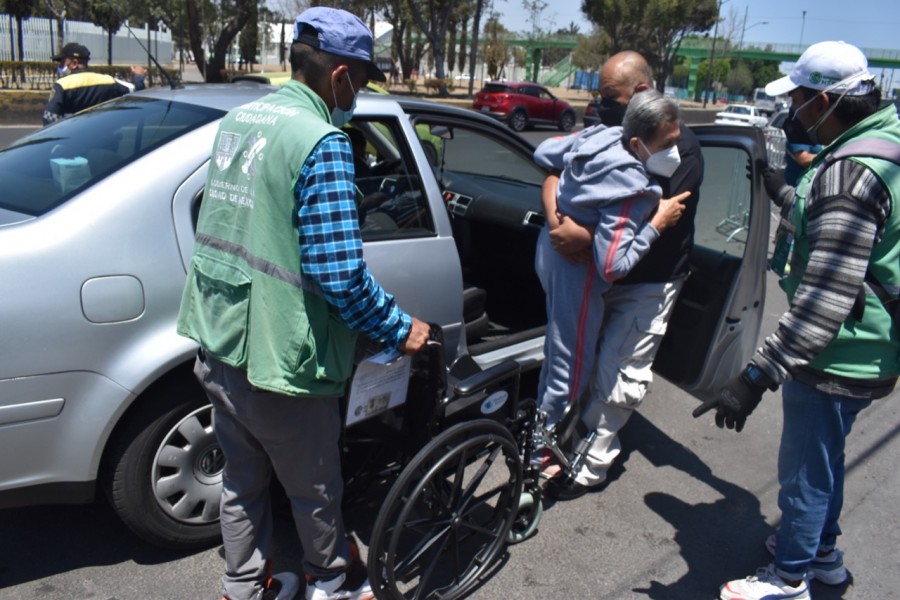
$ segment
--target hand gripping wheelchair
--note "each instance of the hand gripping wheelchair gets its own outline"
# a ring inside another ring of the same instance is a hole
[[[537,411],[534,400],[519,400],[520,366],[511,360],[483,370],[468,356],[462,356],[447,368],[440,329],[434,325],[427,348],[411,358],[405,403],[388,409],[382,397],[370,398],[364,412],[377,405],[372,417],[345,426],[342,440],[345,499],[361,498],[377,487],[391,485],[382,502],[369,537],[368,560],[369,580],[378,599],[454,599],[468,593],[492,570],[506,545],[527,539],[535,532],[542,513],[538,468],[531,464]]]

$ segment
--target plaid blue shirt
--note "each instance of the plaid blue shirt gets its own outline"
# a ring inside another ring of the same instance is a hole
[[[335,134],[323,138],[304,163],[295,189],[295,198],[299,219],[299,244],[302,272],[318,283],[326,300],[338,309],[342,319],[349,327],[396,348],[406,339],[411,328],[411,318],[399,308],[393,296],[384,291],[369,271],[364,260],[355,199],[356,190],[351,146],[344,136]]]

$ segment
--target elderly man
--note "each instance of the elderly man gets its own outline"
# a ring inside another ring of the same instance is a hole
[[[780,527],[765,543],[775,561],[752,577],[728,582],[721,588],[721,599],[808,599],[810,579],[840,586],[849,578],[842,552],[836,548],[843,499],[845,440],[859,412],[894,389],[900,369],[900,337],[889,310],[881,303],[900,289],[900,210],[895,206],[900,194],[900,122],[893,106],[880,107],[881,96],[862,51],[848,43],[831,41],[810,45],[788,75],[766,86],[769,95],[789,94],[796,118],[813,142],[825,145],[795,187],[784,185],[783,174],[774,171],[767,174],[766,187],[785,215],[779,237],[790,252],[790,269],[780,273],[791,307],[741,374],[722,390],[718,398],[696,409],[695,417],[715,407],[717,424],[740,431],[766,389],[774,390],[783,385],[783,429],[778,459]]]
[[[351,373],[357,331],[411,355],[425,346],[429,326],[403,312],[372,276],[364,262],[356,208],[352,149],[346,134],[339,129],[352,116],[356,95],[371,79],[385,80],[372,60],[373,36],[362,20],[346,11],[316,6],[297,16],[290,57],[293,76],[280,90],[233,110],[221,122],[213,149],[206,190],[231,190],[207,195],[199,215],[195,248],[179,314],[178,331],[201,345],[195,371],[215,409],[214,430],[227,462],[223,479],[221,518],[225,555],[224,594],[229,600],[290,599],[297,592],[298,578],[290,572],[271,576],[272,528],[269,488],[273,472],[287,492],[304,555],[307,600],[366,600],[372,597],[366,569],[345,533],[341,509],[343,488],[339,446],[341,423],[339,402]]]

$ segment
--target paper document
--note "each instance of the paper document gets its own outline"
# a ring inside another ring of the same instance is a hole
[[[346,420],[348,426],[404,403],[406,399],[412,358],[396,350],[386,350],[363,361],[359,364],[352,380]]]

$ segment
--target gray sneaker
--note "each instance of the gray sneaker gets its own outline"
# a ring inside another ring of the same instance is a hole
[[[833,586],[837,586],[845,584],[849,578],[849,573],[843,563],[843,551],[835,548],[823,556],[816,556],[812,561],[808,569],[809,576],[825,584]],[[776,535],[772,534],[766,539],[765,546],[770,553],[774,558],[776,547]]]

